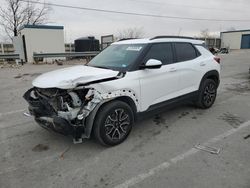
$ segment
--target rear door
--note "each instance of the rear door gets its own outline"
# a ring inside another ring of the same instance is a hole
[[[179,95],[182,95],[190,93],[197,90],[199,86],[203,72],[201,69],[206,67],[207,62],[203,61],[201,55],[197,49],[190,43],[180,42],[175,42],[174,45],[176,60],[178,71],[180,78],[179,89]]]

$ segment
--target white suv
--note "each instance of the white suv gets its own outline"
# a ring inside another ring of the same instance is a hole
[[[83,138],[90,138],[93,134],[100,143],[111,146],[119,144],[125,140],[129,134],[135,121],[138,116],[159,108],[165,108],[171,104],[185,100],[193,102],[199,107],[204,109],[212,106],[216,98],[217,90],[219,85],[220,63],[220,59],[212,55],[204,46],[203,41],[182,37],[175,37],[162,36],[149,39],[142,39],[124,40],[114,43],[99,54],[87,65],[75,66],[58,70],[43,74],[33,81],[33,87],[24,94],[24,98],[28,101],[30,114],[34,116],[36,122],[43,127],[65,135],[73,135],[74,143],[81,142]]]

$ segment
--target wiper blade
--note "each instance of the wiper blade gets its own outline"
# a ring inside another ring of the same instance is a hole
[[[93,66],[93,67],[105,69],[109,69],[111,68],[99,66]]]

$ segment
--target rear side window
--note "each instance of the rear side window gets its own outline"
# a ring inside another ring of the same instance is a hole
[[[175,43],[175,47],[176,53],[177,62],[179,62],[191,60],[196,58],[197,57],[197,53],[194,47],[189,43]]]
[[[144,62],[146,62],[150,59],[153,59],[160,60],[164,65],[173,63],[174,61],[172,47],[173,46],[169,43],[161,43],[157,44],[153,44],[147,54]]]

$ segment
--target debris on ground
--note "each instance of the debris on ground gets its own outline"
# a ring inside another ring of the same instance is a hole
[[[23,115],[27,117],[32,117],[32,115],[28,112],[24,112]]]
[[[63,61],[61,60],[55,60],[55,63],[60,66],[64,65],[63,64]]]
[[[30,73],[27,73],[23,74],[19,74],[13,78],[17,79],[22,78],[27,76],[34,77],[41,75],[41,73],[36,73],[28,74]]]
[[[247,92],[249,92],[250,90],[250,84],[249,80],[246,80],[240,83],[236,83],[230,84],[230,86],[226,88],[227,90],[236,92],[240,94]]]
[[[188,114],[189,116],[189,112],[183,112],[177,117],[180,119],[183,117],[187,116]]]
[[[39,144],[35,146],[32,150],[32,151],[37,152],[47,151],[49,148],[49,146],[41,144]]]
[[[0,66],[1,70],[3,68],[20,68],[23,66],[21,65],[17,64],[19,65],[15,64],[4,64]]]
[[[167,124],[166,123],[166,119],[164,119],[161,115],[157,114],[157,116],[156,114],[153,120],[153,122],[157,125]]]
[[[69,151],[71,147],[69,146],[68,148],[64,150],[60,156],[60,159],[64,160],[62,159],[64,159],[64,155]]]
[[[208,152],[212,154],[219,154],[220,150],[219,148],[212,147],[198,144],[194,146],[196,147],[195,148],[200,150]]]
[[[228,112],[224,113],[218,118],[224,121],[230,125],[234,128],[238,128],[241,124],[245,122],[242,118],[234,114],[232,114]]]
[[[244,137],[245,140],[250,138],[250,134]]]

